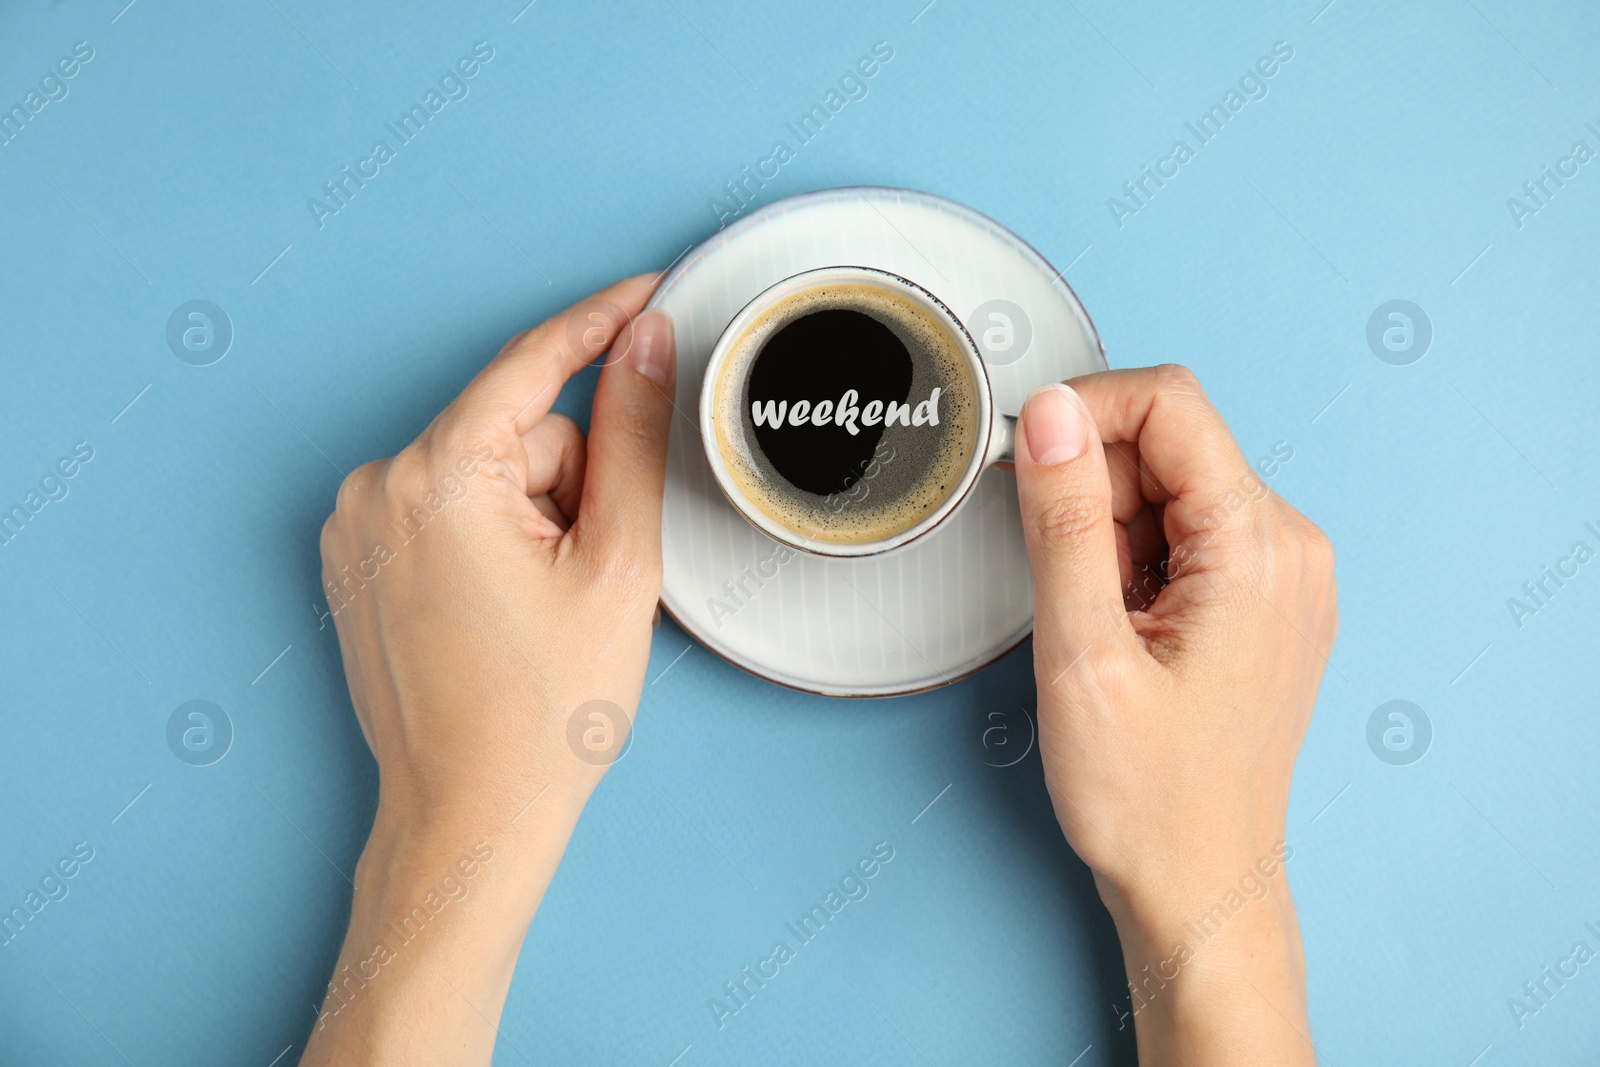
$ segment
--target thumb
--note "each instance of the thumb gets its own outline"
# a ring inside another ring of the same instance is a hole
[[[1054,383],[1038,388],[1028,397],[1019,420],[1015,466],[1025,537],[1032,565],[1036,604],[1035,655],[1037,676],[1052,683],[1097,640],[1121,640],[1128,632],[1121,591],[1110,483],[1102,439],[1082,400],[1070,386]]]
[[[668,434],[674,409],[675,343],[673,322],[665,312],[654,308],[639,315],[619,335],[596,386],[587,445],[587,468],[575,528],[586,551],[608,555],[628,552],[646,560],[659,560],[662,499]]]

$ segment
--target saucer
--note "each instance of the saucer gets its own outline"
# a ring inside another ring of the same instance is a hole
[[[1012,474],[992,469],[984,473],[962,507],[943,525],[913,543],[880,555],[852,559],[814,556],[781,545],[744,520],[717,487],[703,449],[697,416],[703,373],[719,335],[744,305],[778,280],[815,268],[840,265],[871,266],[902,276],[933,292],[957,314],[983,350],[998,410],[1015,416],[1032,387],[1107,368],[1102,346],[1085,310],[1058,271],[1014,233],[970,208],[930,194],[894,188],[856,187],[808,193],[775,203],[739,219],[687,254],[665,277],[649,304],[668,311],[676,323],[678,420],[670,439],[663,512],[663,606],[675,621],[708,649],[746,671],[784,686],[828,696],[899,696],[956,681],[1001,657],[1031,635],[1033,620],[1032,583]]]

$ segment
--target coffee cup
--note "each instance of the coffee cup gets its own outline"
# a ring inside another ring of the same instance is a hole
[[[728,500],[749,522],[775,540],[803,551],[831,557],[862,557],[895,550],[939,528],[958,511],[987,467],[1012,460],[1016,418],[997,411],[984,359],[967,328],[935,294],[907,278],[868,266],[833,266],[798,273],[769,287],[743,307],[722,332],[709,358],[698,405],[702,440],[715,481]]]

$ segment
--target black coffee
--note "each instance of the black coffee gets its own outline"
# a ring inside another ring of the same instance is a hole
[[[978,420],[975,385],[964,348],[946,325],[909,298],[891,290],[858,283],[823,285],[785,298],[760,316],[735,343],[720,373],[715,399],[719,450],[744,494],[778,523],[808,538],[836,542],[867,542],[888,538],[914,525],[945,501],[964,476],[975,449]]]
[[[849,308],[829,308],[804,314],[779,328],[755,357],[747,387],[755,440],[766,460],[794,487],[822,496],[849,491],[868,469],[886,429],[884,425],[850,427],[833,421],[831,407],[818,428],[810,419],[826,399],[845,398],[852,389],[857,397],[904,403],[909,396],[914,372],[911,352],[890,327],[865,312]],[[810,398],[800,426],[791,425],[796,402]],[[764,418],[754,425],[757,409]]]

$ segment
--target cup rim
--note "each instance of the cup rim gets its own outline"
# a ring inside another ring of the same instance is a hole
[[[751,524],[777,542],[813,555],[835,558],[859,558],[883,554],[911,543],[941,526],[965,501],[988,465],[996,415],[990,378],[980,350],[961,319],[933,292],[913,280],[883,268],[854,264],[840,264],[808,269],[778,280],[745,303],[722,330],[708,359],[701,384],[699,410],[702,445],[716,485],[732,506]],[[834,280],[855,280],[895,290],[919,303],[952,332],[965,354],[977,393],[978,423],[975,449],[957,485],[940,504],[913,525],[888,537],[859,542],[831,542],[808,538],[771,518],[737,485],[716,441],[715,386],[734,343],[757,317],[781,299]]]

